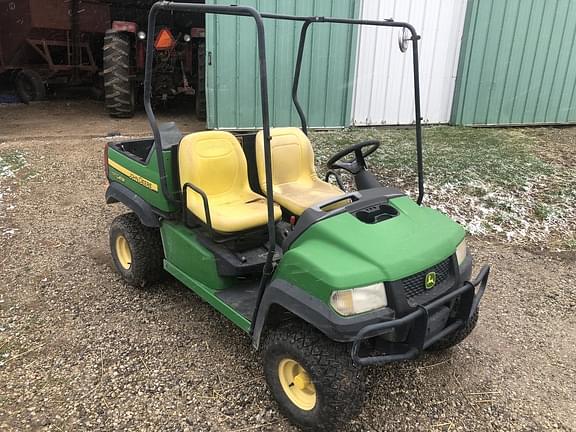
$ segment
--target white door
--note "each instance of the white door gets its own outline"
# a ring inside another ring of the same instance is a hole
[[[460,45],[464,24],[466,5],[466,0],[363,0],[361,19],[383,19],[392,18],[396,21],[403,21],[412,24],[421,38],[419,45],[421,105],[423,121],[429,123],[445,123],[449,121],[458,64]],[[353,125],[411,124],[415,121],[414,105],[412,54],[411,46],[406,53],[401,53],[398,47],[398,34],[401,29],[363,26],[359,29],[355,85],[353,103]]]

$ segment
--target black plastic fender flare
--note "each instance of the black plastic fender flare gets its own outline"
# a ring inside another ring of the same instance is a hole
[[[329,338],[337,342],[352,342],[360,330],[367,325],[380,322],[394,318],[394,312],[388,308],[376,310],[356,316],[344,318],[338,314],[328,305],[318,298],[284,280],[275,279],[266,288],[258,312],[252,335],[252,343],[255,349],[259,348],[262,334],[267,324],[272,306],[279,306],[300,319],[316,328]]]
[[[139,196],[126,187],[118,183],[112,182],[107,189],[105,196],[107,205],[108,204],[119,202],[123,204],[131,210],[137,215],[144,226],[155,228],[160,227],[159,217],[153,210],[152,206],[145,201]]]

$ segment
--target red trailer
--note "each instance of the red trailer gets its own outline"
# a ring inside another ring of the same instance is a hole
[[[94,0],[0,0],[0,73],[10,73],[13,78],[19,97],[25,101],[40,99],[45,96],[45,84],[56,82],[71,84],[91,82],[97,79],[100,68],[103,36],[110,24],[110,10],[108,4]]]

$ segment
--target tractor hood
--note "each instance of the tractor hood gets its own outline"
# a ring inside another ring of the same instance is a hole
[[[449,218],[439,212],[429,208],[419,206],[407,196],[390,199],[389,204],[399,212],[395,217],[375,223],[366,223],[349,213],[344,213],[320,221],[312,225],[299,237],[285,254],[276,273],[276,277],[283,279],[309,292],[315,296],[327,300],[332,290],[359,287],[382,281],[391,281],[398,280],[428,268],[453,254],[465,235],[464,229]]]

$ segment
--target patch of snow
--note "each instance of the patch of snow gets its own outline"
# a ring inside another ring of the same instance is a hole
[[[6,200],[13,195],[10,184],[6,184],[6,182],[12,182],[15,177],[17,172],[22,168],[28,165],[26,160],[23,154],[17,152],[12,154],[10,160],[5,157],[0,157],[0,219],[6,217],[6,212],[14,209],[16,205],[10,204],[5,204]],[[11,236],[15,234],[10,229],[5,229],[2,235]]]
[[[20,230],[17,229],[15,228],[5,228],[4,230],[3,228],[2,236],[7,236],[11,237],[17,234],[15,233]]]
[[[539,203],[539,195],[547,185],[539,178],[514,190],[508,190],[476,180],[472,180],[467,183],[456,186],[449,183],[439,185],[432,179],[428,179],[426,204],[446,214],[461,224],[473,235],[504,235],[508,241],[544,241],[552,229],[568,231],[572,229],[569,221],[574,221],[576,217],[574,207],[565,202],[552,205],[546,205],[546,214],[540,219],[534,216]]]
[[[11,169],[11,168],[7,163],[5,166],[4,162],[0,156],[0,177],[4,177],[6,178],[15,176],[15,174]]]

